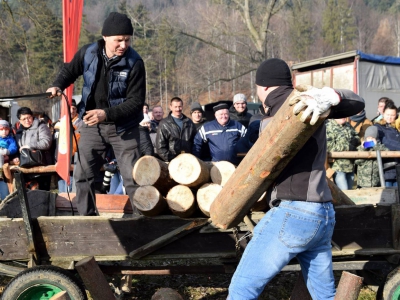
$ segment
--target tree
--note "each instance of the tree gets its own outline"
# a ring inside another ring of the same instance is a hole
[[[353,44],[353,40],[356,36],[356,28],[354,24],[355,21],[353,16],[351,6],[350,8],[346,0],[328,0],[327,6],[323,14],[323,36],[326,43],[332,48],[333,52],[343,52],[351,49]]]

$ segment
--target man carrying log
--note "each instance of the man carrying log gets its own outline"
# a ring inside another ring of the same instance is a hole
[[[326,125],[322,122],[313,135],[297,153],[278,176],[270,191],[270,202],[271,209],[257,225],[254,230],[252,239],[246,248],[230,284],[228,300],[257,299],[262,292],[266,284],[292,259],[296,257],[301,266],[302,272],[309,291],[313,299],[333,299],[335,295],[335,286],[332,268],[331,239],[335,223],[335,214],[332,202],[332,196],[327,184],[324,165],[326,154]],[[290,104],[295,105],[292,113],[297,114],[305,108],[300,120],[314,125],[318,121],[319,117],[330,109],[329,118],[338,118],[350,116],[362,110],[365,105],[361,97],[348,90],[335,90],[331,88],[325,87],[321,89],[311,88],[304,92],[297,92],[296,96],[291,98]],[[256,74],[257,93],[259,98],[264,101],[263,106],[272,118],[293,91],[290,70],[287,64],[282,60],[274,58],[264,61],[259,67]]]

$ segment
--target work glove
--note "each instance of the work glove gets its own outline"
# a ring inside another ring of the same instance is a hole
[[[295,105],[293,111],[295,115],[296,115],[305,108],[306,108],[302,115],[300,119],[303,123],[312,114],[310,125],[314,125],[318,120],[321,115],[329,110],[331,106],[334,106],[340,103],[340,96],[336,93],[334,89],[328,87],[324,87],[320,89],[312,87],[309,87],[306,91],[298,92],[289,102],[290,105]]]
[[[0,155],[8,155],[10,153],[8,149],[4,148],[0,148]]]

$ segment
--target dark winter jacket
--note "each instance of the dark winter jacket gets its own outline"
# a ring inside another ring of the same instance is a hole
[[[182,129],[177,125],[172,116],[170,112],[167,117],[161,120],[157,130],[156,143],[156,151],[159,156],[165,161],[170,161],[178,155],[182,153],[192,153],[193,141],[196,134],[196,128],[194,124],[190,119],[183,115],[182,119],[183,123]]]
[[[292,200],[318,202],[325,202],[332,201],[332,195],[326,182],[325,161],[327,149],[326,142],[326,128],[323,122],[311,137],[287,165],[278,177],[272,186],[271,201],[272,206],[275,200]],[[354,115],[363,109],[365,105],[363,99],[350,90],[335,90],[341,98],[341,102],[336,106],[332,106],[329,118],[342,118]],[[292,86],[281,86],[270,93],[265,100],[265,104],[270,107],[270,116],[274,116],[293,90]]]
[[[400,134],[395,127],[395,124],[387,124],[385,120],[382,120],[374,125],[378,128],[378,140],[391,151],[400,151]],[[394,158],[383,159],[384,174],[385,180],[396,180],[396,174],[395,165],[400,162],[398,159]]]
[[[220,125],[216,120],[205,123],[196,135],[193,147],[193,155],[200,158],[203,151],[203,147],[209,147],[211,157],[213,161],[228,161],[234,164],[237,164],[237,153],[235,150],[235,146],[239,139],[245,135],[247,129],[240,123],[231,119],[225,126]]]
[[[66,63],[53,83],[52,86],[58,87],[63,90],[76,81],[78,77],[82,75],[90,69],[90,73],[95,74],[96,78],[91,85],[85,87],[86,92],[85,97],[86,101],[81,101],[78,108],[81,118],[85,111],[96,109],[103,109],[106,114],[106,122],[114,122],[117,127],[117,131],[120,132],[128,128],[136,126],[143,120],[143,108],[146,92],[145,70],[143,61],[139,58],[137,58],[130,72],[126,74],[125,71],[130,64],[128,62],[135,52],[131,46],[122,57],[118,57],[110,61],[107,66],[103,56],[104,40],[100,40],[95,44],[86,45],[79,49],[70,63]],[[110,87],[119,80],[119,76],[128,76],[123,87],[118,93],[110,91]],[[85,62],[85,60],[90,57],[94,60]],[[114,100],[121,104],[114,105]],[[91,64],[97,60],[97,65]],[[89,48],[90,55],[86,52]]]
[[[248,111],[247,106],[244,111],[240,113],[236,110],[234,106],[232,105],[229,110],[230,118],[232,120],[233,120],[237,121],[243,125],[247,128],[248,128],[250,119],[252,116],[252,114],[248,113]]]

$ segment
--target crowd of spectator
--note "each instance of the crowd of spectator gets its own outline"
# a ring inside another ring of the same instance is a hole
[[[181,153],[191,153],[200,159],[207,161],[228,161],[236,165],[241,161],[237,153],[248,152],[258,138],[259,134],[270,120],[260,107],[260,112],[253,116],[247,111],[247,100],[244,94],[235,94],[230,108],[226,103],[216,104],[213,108],[215,119],[205,120],[203,107],[197,102],[193,102],[190,107],[190,118],[183,114],[183,101],[178,97],[172,97],[169,105],[170,113],[164,118],[163,108],[158,105],[151,108],[146,103],[143,107],[144,118],[140,123],[140,156],[151,155],[168,162]],[[355,151],[400,151],[400,119],[397,108],[392,100],[386,97],[378,99],[377,117],[371,120],[366,117],[364,110],[349,118],[331,119],[326,121],[327,147],[328,152]],[[58,121],[52,124],[51,120],[34,116],[30,108],[24,106],[18,110],[17,116],[19,120],[12,128],[6,120],[0,120],[0,198],[4,199],[8,194],[8,189],[3,179],[2,166],[4,162],[20,163],[18,153],[25,148],[44,151],[45,155],[50,155],[47,159],[49,165],[57,161],[58,129]],[[342,158],[330,160],[330,166],[334,171],[333,180],[341,190],[368,187],[377,187],[381,185],[378,164],[375,159],[361,159]],[[125,193],[123,182],[113,151],[109,151],[104,161],[104,170],[95,181],[105,183],[106,187],[95,192],[121,194]],[[395,166],[399,163],[397,158],[384,158],[383,163],[385,186],[397,186]],[[79,130],[82,122],[77,113],[77,106],[74,99],[71,106],[71,118],[76,136],[73,140],[72,163],[76,163],[76,144],[79,139]],[[47,175],[28,179],[36,182],[36,188],[50,190],[50,180]],[[65,181],[59,178],[58,183],[59,192],[72,192],[76,191],[71,173],[71,183],[68,187]]]

